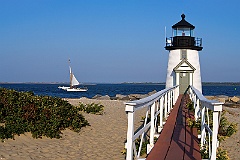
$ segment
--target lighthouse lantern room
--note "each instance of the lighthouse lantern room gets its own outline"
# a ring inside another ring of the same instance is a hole
[[[166,38],[166,44],[165,49],[169,51],[169,55],[167,73],[166,84],[166,88],[173,87],[171,86],[179,85],[179,88],[180,94],[184,93],[188,86],[191,85],[197,89],[201,92],[202,92],[201,76],[200,71],[200,65],[198,51],[202,51],[202,39],[200,38],[195,38],[194,36],[194,32],[195,26],[194,26],[185,20],[185,14],[181,14],[182,20],[172,26],[172,37],[168,38]]]

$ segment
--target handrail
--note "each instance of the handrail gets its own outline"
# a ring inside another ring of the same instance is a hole
[[[154,145],[154,137],[156,133],[160,133],[161,129],[162,129],[164,124],[163,119],[167,119],[168,115],[168,114],[171,110],[173,105],[176,101],[178,97],[179,93],[179,87],[177,86],[173,86],[175,87],[168,88],[160,91],[152,95],[142,99],[128,102],[125,103],[126,107],[125,108],[126,113],[128,117],[127,144],[126,142],[126,146],[125,144],[127,151],[126,159],[128,160],[132,160],[134,155],[135,159],[141,158],[140,157],[140,152],[142,148],[142,144],[144,140],[144,136],[149,132],[150,137],[149,138],[149,143],[147,146],[147,153],[149,153],[153,147]],[[134,124],[135,111],[139,110],[145,108],[147,108],[146,115],[143,126],[141,128],[141,126],[136,130],[135,131]],[[137,148],[135,144],[135,140],[139,138],[140,136],[141,138],[140,143],[137,151]],[[148,121],[149,119],[149,115],[150,117],[150,121]]]
[[[150,96],[137,100],[133,101],[125,102],[125,105],[129,106],[133,106],[132,107],[128,107],[124,110],[127,112],[128,111],[135,111],[144,107],[147,107],[147,105],[152,103],[160,97],[170,90],[174,89],[179,86],[175,86],[171,88],[164,89]]]
[[[201,149],[205,148],[204,147],[208,149],[209,153],[209,159],[214,160],[216,159],[216,155],[218,144],[217,136],[218,132],[219,125],[222,108],[223,103],[213,100],[209,100],[205,98],[202,94],[202,93],[192,86],[189,86],[187,90],[188,94],[189,94],[190,98],[194,104],[195,114],[195,119],[196,121],[200,119],[201,119]],[[213,126],[211,127],[209,123],[209,114],[208,110],[210,109],[213,113]],[[208,138],[206,134],[206,133],[208,133]],[[208,139],[208,144],[207,141],[207,137]]]
[[[209,100],[204,96],[203,96],[201,92],[194,87],[193,86],[189,86],[194,94],[195,94],[202,103],[205,103],[206,107],[214,111],[222,111],[222,106],[220,106],[224,103],[220,102],[219,102],[215,100]],[[214,108],[211,107],[214,106]]]

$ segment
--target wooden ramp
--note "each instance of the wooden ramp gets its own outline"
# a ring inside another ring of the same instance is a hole
[[[193,119],[193,114],[189,113],[188,108],[187,110],[186,105],[188,98],[188,96],[186,96],[180,95],[168,118],[158,139],[154,146],[154,147],[149,154],[146,159],[149,160],[201,160],[201,157],[199,143],[197,137],[197,129],[188,127],[186,120],[187,118],[192,117]]]

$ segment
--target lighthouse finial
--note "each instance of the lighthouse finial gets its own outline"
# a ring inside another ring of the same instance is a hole
[[[181,15],[182,19],[185,19],[185,14],[183,14]]]

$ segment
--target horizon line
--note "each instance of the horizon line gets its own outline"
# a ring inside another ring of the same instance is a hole
[[[82,84],[86,84],[84,85],[89,84],[164,84],[167,82],[82,82],[81,84],[80,82],[80,86]],[[0,82],[0,84],[67,84],[70,82]],[[205,84],[208,83],[227,83],[236,84],[240,84],[240,80],[239,82],[217,82],[212,81],[208,82],[202,82],[202,84],[205,83]]]

